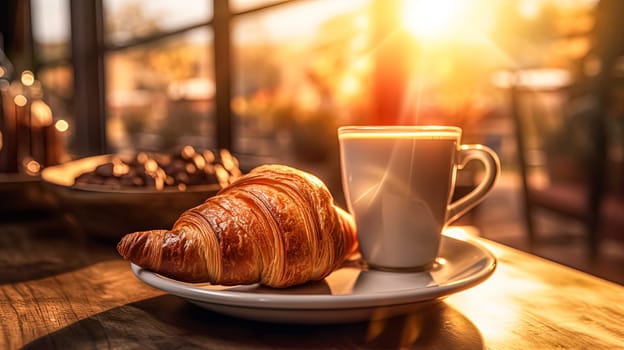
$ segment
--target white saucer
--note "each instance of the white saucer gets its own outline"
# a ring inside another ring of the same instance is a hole
[[[443,236],[438,258],[434,268],[424,272],[390,272],[369,270],[360,263],[353,262],[335,271],[323,281],[285,289],[272,289],[257,284],[231,287],[206,284],[191,284],[173,280],[131,264],[132,271],[140,280],[149,285],[185,299],[206,309],[233,316],[262,321],[302,323],[333,323],[363,321],[373,318],[384,318],[414,311],[438,299],[476,285],[488,278],[495,271],[496,259],[493,254],[480,244],[471,239],[463,240],[447,236]]]

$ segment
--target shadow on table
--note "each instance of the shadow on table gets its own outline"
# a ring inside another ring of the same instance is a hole
[[[120,259],[113,243],[89,241],[75,234],[73,226],[69,225],[63,217],[59,216],[47,217],[49,216],[36,217],[34,212],[30,212],[30,218],[13,218],[9,220],[0,220],[0,284],[16,283],[48,277],[79,269],[99,262],[114,259]]]
[[[227,349],[268,348],[304,349],[341,348],[373,348],[484,349],[483,339],[478,329],[463,314],[442,302],[415,313],[384,320],[349,324],[325,325],[300,325],[267,323],[244,320],[217,314],[195,306],[175,296],[164,295],[119,307],[87,318],[27,344],[23,349],[122,348],[151,348],[158,349],[181,348],[223,348]]]

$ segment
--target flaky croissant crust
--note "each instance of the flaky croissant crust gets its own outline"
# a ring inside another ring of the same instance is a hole
[[[335,205],[328,189],[320,179],[306,172],[283,165],[265,165],[256,168],[198,206],[184,212],[170,230],[154,230],[131,233],[123,237],[116,248],[122,256],[140,266],[178,280],[189,282],[209,282],[215,284],[230,285],[260,283],[272,287],[286,287],[312,281],[321,280],[343,263],[357,248],[354,225],[351,216]]]

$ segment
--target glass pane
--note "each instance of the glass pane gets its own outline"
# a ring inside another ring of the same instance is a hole
[[[212,19],[212,0],[187,0],[183,1],[157,0],[104,0],[105,40],[111,44],[123,44],[134,39],[174,30],[195,24],[204,23]]]
[[[212,46],[212,31],[206,27],[164,40],[111,53],[106,57],[108,118],[107,127],[109,146],[116,151],[132,151],[136,150],[159,151],[168,151],[178,145],[190,145],[200,148],[215,148],[215,129],[213,113],[214,85]]]
[[[37,55],[39,60],[44,62],[61,58],[66,58],[70,56],[70,31],[69,8],[69,0],[31,0],[32,8],[32,16],[33,36]]]
[[[233,150],[244,160],[246,155],[258,162],[277,161],[311,169],[322,177],[324,172],[331,172],[324,180],[335,184],[338,179],[334,171],[337,160],[337,149],[336,126],[349,118],[349,110],[358,99],[362,100],[370,62],[366,53],[367,1],[329,1],[297,2],[234,18],[233,24],[234,76],[232,108],[234,117]]]

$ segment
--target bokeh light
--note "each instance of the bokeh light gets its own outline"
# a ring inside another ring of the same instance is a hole
[[[56,120],[55,126],[56,130],[57,130],[60,132],[66,132],[69,128],[69,123],[65,120],[61,119],[57,121]]]
[[[13,98],[14,103],[19,107],[23,107],[27,105],[28,101],[28,100],[25,95],[19,94]]]
[[[23,72],[22,71],[21,80],[22,84],[25,86],[31,86],[35,83],[35,79],[34,75],[32,71],[27,70]]]

